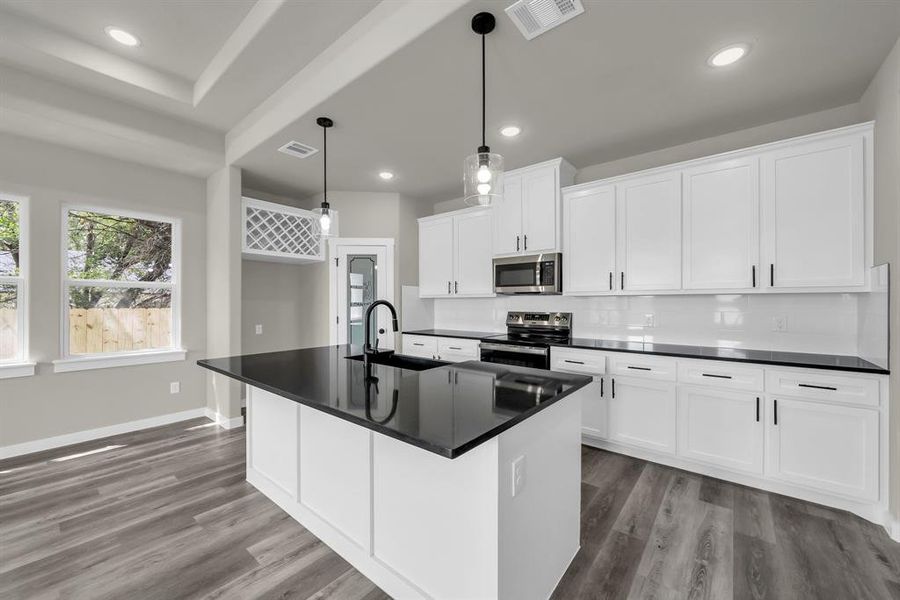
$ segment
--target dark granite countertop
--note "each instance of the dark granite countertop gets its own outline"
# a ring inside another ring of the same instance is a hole
[[[552,346],[648,354],[686,358],[740,362],[747,362],[779,366],[847,371],[875,374],[889,374],[889,370],[854,356],[773,351],[745,349],[621,341],[586,338],[572,338],[568,344],[554,342]]]
[[[590,377],[473,361],[439,366],[430,370],[418,371],[371,364],[371,375],[378,378],[378,385],[366,385],[366,368],[363,362],[344,358],[361,353],[361,347],[341,345],[197,361],[200,366],[448,458],[455,458],[489,440],[591,382]]]
[[[402,334],[429,336],[455,338],[475,339],[477,340],[493,336],[505,335],[505,332],[485,332],[457,330],[439,329],[425,329],[427,330],[403,331]]]

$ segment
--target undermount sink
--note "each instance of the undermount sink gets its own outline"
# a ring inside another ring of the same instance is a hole
[[[422,371],[450,364],[448,362],[396,354],[392,352],[384,352],[376,354],[370,355],[370,363],[403,369],[417,371]],[[363,354],[344,357],[350,360],[361,361],[365,360]]]

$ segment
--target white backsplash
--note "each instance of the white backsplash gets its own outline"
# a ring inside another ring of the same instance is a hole
[[[688,295],[599,297],[537,296],[499,296],[495,298],[471,298],[438,299],[434,301],[434,328],[504,332],[506,311],[513,310],[560,311],[573,313],[573,336],[581,337],[770,350],[858,355],[858,299],[856,294],[759,294],[755,295]],[[785,319],[786,331],[773,331],[775,319]],[[653,315],[653,327],[645,326],[648,313]]]

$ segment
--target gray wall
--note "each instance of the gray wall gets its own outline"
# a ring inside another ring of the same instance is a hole
[[[0,380],[0,447],[18,443],[183,411],[205,406],[205,373],[193,363],[205,354],[206,321],[205,316],[205,181],[6,134],[0,134],[0,190],[29,196],[31,206],[30,341],[32,359],[39,362],[35,377]],[[150,212],[183,219],[183,297],[182,342],[189,351],[187,361],[56,374],[50,362],[60,357],[61,231],[61,204],[72,202]],[[181,381],[181,394],[170,395],[169,382]]]
[[[860,102],[861,116],[867,120],[875,120],[875,231],[874,264],[891,263],[890,314],[891,326],[890,350],[891,426],[890,430],[891,458],[890,485],[891,511],[895,519],[900,520],[900,337],[897,332],[900,321],[900,39],[879,70]]]

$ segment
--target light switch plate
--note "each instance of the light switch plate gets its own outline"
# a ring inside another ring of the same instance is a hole
[[[525,484],[525,455],[522,455],[513,461],[511,470],[512,478],[512,495],[513,497],[522,492]]]
[[[256,324],[255,327],[255,334],[257,335],[261,335],[263,332],[263,328],[261,324]]]
[[[170,394],[176,394],[180,393],[180,382],[176,381],[170,383]]]
[[[786,316],[777,316],[772,318],[772,331],[777,332],[786,332],[788,329]]]

